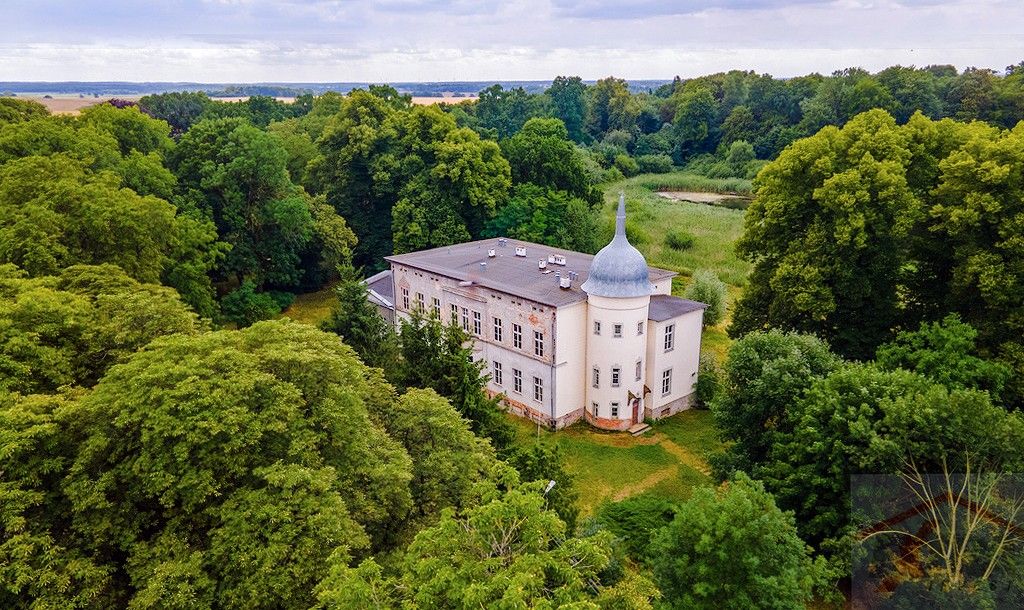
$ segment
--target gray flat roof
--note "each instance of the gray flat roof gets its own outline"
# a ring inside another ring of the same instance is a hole
[[[501,238],[492,238],[415,252],[385,257],[385,260],[462,281],[472,281],[474,285],[517,296],[550,306],[558,307],[586,300],[588,295],[579,286],[587,279],[593,255],[512,239],[505,239],[505,245],[500,244]],[[649,277],[652,282],[675,276],[677,272],[649,267]],[[568,289],[559,288],[557,273],[564,277],[570,270],[580,274]],[[566,265],[548,264],[545,270],[538,269],[538,261],[547,260],[549,255],[565,256]],[[516,247],[526,247],[526,257],[515,256]],[[494,248],[496,255],[493,259],[488,257],[488,250]],[[487,262],[486,269],[480,265]]]
[[[391,276],[392,274],[390,270],[384,270],[368,278],[364,281],[370,291],[386,300],[387,301],[380,304],[393,308],[394,300],[394,295],[393,284]]]
[[[684,314],[699,310],[706,309],[707,305],[702,303],[669,295],[653,295],[650,302],[648,319],[659,322],[675,318]]]

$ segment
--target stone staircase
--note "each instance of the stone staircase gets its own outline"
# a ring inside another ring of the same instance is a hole
[[[639,436],[651,429],[651,426],[643,422],[639,422],[628,428],[628,432],[634,437]]]

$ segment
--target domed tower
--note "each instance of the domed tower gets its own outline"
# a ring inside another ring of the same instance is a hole
[[[588,294],[587,355],[587,419],[598,428],[622,430],[644,419],[643,394],[645,380],[646,332],[650,300],[653,288],[649,278],[649,268],[643,255],[627,241],[625,229],[625,194],[620,194],[615,234],[611,242],[598,252],[592,262],[587,279],[580,288]]]

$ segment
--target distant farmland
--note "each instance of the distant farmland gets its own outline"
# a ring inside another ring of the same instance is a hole
[[[105,102],[112,97],[128,100],[135,101],[144,96],[138,95],[131,95],[109,96],[97,98],[91,97],[81,97],[77,95],[43,95],[23,95],[18,95],[18,99],[28,99],[42,103],[52,114],[69,115],[76,115],[83,109],[93,105]],[[476,96],[440,96],[436,97],[412,97],[412,103],[418,105],[428,105],[442,103],[457,103],[468,100],[477,100]],[[229,102],[234,102],[246,100],[248,97],[212,97],[214,101]],[[276,97],[279,101],[290,103],[294,101],[294,97]]]

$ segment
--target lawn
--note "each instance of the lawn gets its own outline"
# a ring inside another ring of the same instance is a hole
[[[541,439],[558,445],[569,471],[575,475],[580,495],[580,507],[583,515],[591,515],[600,504],[642,493],[657,495],[675,501],[687,499],[695,486],[711,483],[706,462],[707,456],[719,445],[709,412],[690,409],[655,425],[654,431],[636,438],[624,433],[601,432],[582,422],[555,433],[541,428],[539,435]],[[518,442],[527,445],[538,441],[537,424],[509,415],[518,432]]]
[[[297,295],[294,301],[281,315],[300,322],[316,325],[330,316],[332,309],[336,306],[337,300],[334,293],[334,284],[330,283],[317,291]]]

